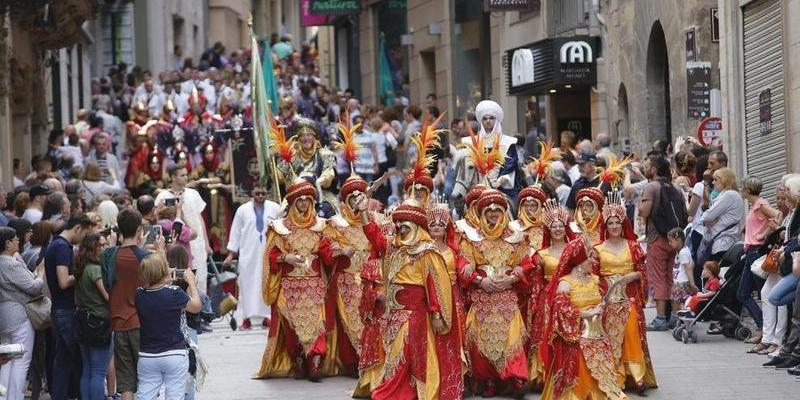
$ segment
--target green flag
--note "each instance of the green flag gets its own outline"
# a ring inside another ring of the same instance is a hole
[[[392,73],[388,58],[385,49],[385,40],[384,35],[382,32],[380,36],[378,58],[379,56],[379,94],[385,106],[393,106],[395,99],[394,86],[392,77]]]
[[[271,118],[273,114],[269,108],[269,100],[265,84],[265,72],[262,67],[258,43],[251,30],[251,77],[252,116],[254,135],[254,140],[258,157],[259,170],[262,184],[276,173],[274,162],[270,149],[270,126],[268,118]],[[280,200],[277,178],[272,178],[275,190],[275,194]],[[272,76],[272,70],[270,67],[268,75]],[[277,100],[272,104],[277,108]]]
[[[278,115],[279,111],[279,99],[277,85],[274,73],[274,67],[271,55],[271,49],[265,41],[263,60],[263,78],[267,96],[267,100],[269,101],[271,111],[273,115]]]

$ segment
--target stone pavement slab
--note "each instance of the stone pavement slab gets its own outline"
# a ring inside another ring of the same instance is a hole
[[[699,330],[699,344],[684,344],[673,340],[670,332],[651,332],[648,336],[652,359],[660,387],[647,393],[646,399],[721,399],[725,398],[744,399],[800,399],[800,382],[796,382],[785,372],[762,368],[760,364],[766,361],[765,356],[744,354],[750,345],[720,336],[712,336],[704,334],[706,327],[703,323]],[[325,379],[320,383],[289,379],[254,380],[250,378],[259,366],[261,357],[266,341],[266,330],[259,329],[243,332],[232,332],[227,324],[220,322],[214,324],[215,332],[200,336],[201,348],[211,370],[199,398],[205,400],[338,399],[349,399],[348,393],[356,383],[353,379],[340,377]],[[530,394],[525,399],[537,399],[538,395]]]

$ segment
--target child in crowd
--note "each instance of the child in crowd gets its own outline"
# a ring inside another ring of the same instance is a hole
[[[675,228],[668,232],[667,237],[670,247],[676,254],[673,264],[673,284],[671,296],[672,308],[674,312],[682,310],[686,299],[699,292],[692,279],[688,278],[693,276],[693,271],[694,265],[690,251],[685,242],[685,232],[680,228]]]
[[[713,297],[721,287],[721,282],[719,276],[720,267],[718,261],[706,261],[703,268],[702,277],[705,282],[703,286],[703,291],[688,298],[685,304],[687,309],[680,312],[678,314],[683,317],[692,317],[698,311],[700,304]]]

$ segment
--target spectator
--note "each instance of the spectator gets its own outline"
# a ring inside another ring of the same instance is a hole
[[[24,219],[14,219],[9,222],[8,227],[14,229],[19,239],[19,246],[18,244],[19,251],[17,255],[16,255],[19,260],[25,260],[20,256],[25,251],[30,248],[30,241],[32,234],[32,229],[31,231],[32,224],[28,221]]]
[[[30,247],[22,253],[23,260],[30,271],[34,271],[41,262],[43,258],[43,254],[42,249],[47,247],[51,240],[54,230],[54,226],[52,222],[48,221],[41,221],[32,225],[32,233],[30,241]]]
[[[275,43],[272,47],[272,52],[277,56],[279,60],[285,59],[291,55],[294,51],[293,47],[291,43],[292,37],[289,33],[281,37],[279,42]]]
[[[201,309],[201,304],[194,274],[189,269],[183,270],[183,279],[188,285],[188,295],[177,287],[170,284],[172,280],[167,263],[162,254],[150,254],[142,261],[140,276],[144,286],[137,290],[135,299],[136,309],[141,318],[141,357],[138,362],[138,371],[141,382],[137,394],[137,400],[153,400],[158,397],[159,389],[165,386],[165,400],[178,400],[184,398],[184,389],[189,368],[189,360],[184,337],[181,331],[181,320],[183,312],[198,313]]]
[[[84,159],[80,141],[80,137],[74,126],[70,125],[65,128],[65,134],[68,138],[68,142],[66,146],[61,146],[60,151],[63,156],[63,159],[71,158],[75,165],[84,166]]]
[[[673,283],[671,297],[673,313],[683,309],[685,301],[692,295],[699,291],[692,280],[694,266],[691,254],[686,244],[684,231],[680,228],[675,227],[667,235],[668,241],[671,249],[677,253],[673,263]]]
[[[685,305],[687,309],[679,315],[689,318],[693,318],[699,310],[701,305],[716,295],[721,286],[719,275],[719,271],[720,269],[718,261],[707,261],[703,267],[702,276],[705,282],[702,292],[696,294],[688,298]]]
[[[120,186],[120,178],[122,177],[120,164],[117,157],[113,154],[109,153],[109,139],[105,134],[92,136],[91,142],[93,148],[89,154],[88,161],[94,163],[99,167],[101,174],[101,180],[108,184]],[[86,167],[88,170],[89,163]]]
[[[75,322],[75,286],[73,246],[81,243],[87,231],[91,228],[92,224],[85,214],[74,214],[68,221],[63,231],[54,237],[45,251],[44,264],[48,286],[52,299],[52,318],[57,342],[53,370],[53,376],[51,384],[51,397],[55,399],[64,399],[77,397],[70,391],[79,387],[81,372],[81,359],[77,341],[77,334]]]
[[[83,204],[90,206],[92,205],[96,197],[103,194],[110,195],[121,192],[121,189],[116,179],[112,179],[112,183],[109,183],[103,180],[102,169],[97,162],[89,162],[86,166],[81,182],[83,187]]]
[[[573,182],[569,196],[566,203],[566,207],[570,210],[574,211],[576,207],[575,196],[579,190],[589,187],[598,187],[599,181],[596,176],[597,157],[593,154],[580,154],[580,155],[577,161],[580,171],[580,178],[574,181]]]
[[[42,220],[44,205],[47,197],[52,193],[52,188],[43,184],[41,184],[34,187],[30,190],[30,202],[24,213],[21,217],[27,220],[32,224]]]
[[[124,209],[118,215],[117,224],[122,240],[121,246],[105,249],[101,257],[104,281],[110,293],[109,300],[109,314],[114,343],[113,345],[117,384],[117,390],[124,400],[133,400],[138,388],[137,368],[140,346],[140,323],[135,305],[136,289],[142,286],[139,275],[140,262],[150,253],[138,246],[143,233],[141,223],[141,216],[136,210]]]
[[[45,201],[42,220],[53,222],[56,231],[59,231],[60,229],[66,222],[71,213],[71,204],[65,194],[57,191],[50,194]]]
[[[615,154],[611,148],[611,138],[609,134],[603,132],[596,135],[596,151],[597,157],[606,160],[606,163],[608,163],[609,157],[611,154]]]
[[[161,226],[163,233],[167,242],[183,247],[187,252],[190,265],[191,265],[191,253],[190,242],[197,238],[197,233],[184,223],[182,219],[182,208],[177,206],[164,206],[158,212],[158,225]]]
[[[27,386],[26,381],[29,366],[32,359],[32,351],[34,344],[34,330],[23,305],[33,298],[42,294],[44,272],[43,268],[38,268],[35,274],[29,271],[23,263],[13,256],[19,251],[19,238],[13,229],[6,227],[0,227],[0,342],[22,344],[27,351],[22,357],[0,367],[0,386],[4,386],[8,390],[5,399],[23,400]]]
[[[90,234],[85,237],[81,244],[76,260],[75,268],[76,284],[76,318],[78,322],[78,330],[81,334],[78,338],[82,362],[82,372],[80,384],[81,398],[91,400],[105,400],[105,380],[111,356],[111,336],[108,306],[109,295],[102,281],[102,270],[100,265],[100,254],[105,240],[103,236],[96,234]]]

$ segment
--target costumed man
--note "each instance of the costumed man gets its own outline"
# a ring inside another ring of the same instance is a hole
[[[268,310],[260,293],[262,289],[264,272],[264,257],[267,240],[267,230],[274,220],[279,219],[281,211],[280,205],[267,199],[266,183],[254,186],[251,192],[252,199],[238,207],[234,216],[227,245],[228,254],[223,264],[228,266],[233,262],[234,258],[238,258],[238,308],[241,312],[243,320],[240,330],[247,330],[251,328],[251,318],[262,318],[262,327],[269,328]]]
[[[460,242],[462,236],[469,233],[476,231],[480,225],[480,219],[478,215],[477,207],[478,201],[483,191],[487,189],[486,185],[476,184],[469,189],[465,198],[465,210],[464,217],[455,223],[456,234],[458,235],[458,242]]]
[[[233,204],[230,187],[230,164],[224,161],[219,151],[212,141],[202,146],[202,161],[193,168],[191,174],[197,189],[203,199],[209,206],[204,210],[203,215],[206,225],[209,229],[209,242],[214,254],[222,254],[225,248],[224,244],[228,236],[228,228],[231,223]]]
[[[158,120],[150,120],[138,130],[135,140],[136,146],[134,151],[130,154],[129,161],[125,176],[125,186],[137,197],[142,194],[149,194],[138,192],[139,185],[144,174],[145,175],[151,161],[151,153],[159,153],[158,148],[152,145],[148,139],[150,134],[156,130],[159,126]]]
[[[383,365],[381,382],[371,395],[373,400],[394,399],[444,399],[448,398],[440,392],[441,370],[436,347],[436,336],[446,335],[452,327],[452,300],[449,277],[444,260],[437,250],[434,242],[426,230],[427,225],[426,210],[409,198],[391,213],[395,228],[395,235],[391,244],[380,249],[382,240],[377,240],[373,243],[383,256],[383,274],[385,285],[383,298],[388,309],[383,339],[386,360]]]
[[[421,129],[417,134],[410,137],[411,145],[417,149],[416,154],[416,159],[410,161],[413,166],[409,174],[404,181],[405,197],[413,199],[427,209],[432,205],[432,195],[434,188],[434,184],[431,174],[431,169],[435,166],[437,161],[431,153],[435,148],[440,148],[439,135],[446,130],[435,128],[439,125],[445,114],[443,112],[440,116],[431,122],[430,115],[426,115],[424,123]]]
[[[157,190],[166,188],[165,177],[166,173],[164,160],[164,156],[155,147],[149,154],[146,166],[137,175],[135,182],[136,187],[132,190],[132,194],[137,197],[142,194],[149,194],[153,193]]]
[[[490,100],[483,100],[477,104],[475,111],[480,126],[479,137],[486,139],[484,143],[484,151],[488,151],[494,146],[499,146],[500,153],[506,157],[499,167],[493,168],[488,177],[490,186],[501,191],[515,202],[521,187],[521,177],[517,176],[518,156],[515,146],[516,138],[503,134],[501,124],[503,117],[503,111],[499,104]],[[471,137],[462,138],[462,143],[469,145],[471,141]]]
[[[525,348],[526,335],[525,324],[519,305],[518,295],[528,284],[526,277],[530,263],[522,233],[511,229],[509,224],[507,196],[496,189],[487,189],[481,195],[478,205],[480,220],[480,229],[476,231],[474,236],[467,234],[462,239],[461,246],[468,263],[460,272],[465,283],[469,283],[467,290],[471,305],[467,315],[467,345],[474,378],[483,385],[483,397],[492,397],[496,395],[500,381],[508,384],[517,395],[524,393],[528,376],[528,369]]]
[[[570,227],[575,234],[579,234],[586,237],[586,240],[592,245],[599,243],[600,239],[601,212],[605,199],[605,194],[598,187],[590,187],[579,190],[576,196],[576,202],[578,207],[575,213],[575,218]]]
[[[318,127],[314,121],[306,118],[299,118],[290,126],[294,134],[292,139],[293,155],[290,161],[280,159],[277,166],[284,182],[291,180],[293,176],[305,176],[314,177],[314,183],[321,196],[321,210],[325,216],[332,216],[335,212],[338,201],[334,193],[337,189],[335,168],[336,162],[334,153],[322,146],[319,140]],[[340,125],[340,129],[346,128],[344,125]],[[276,122],[271,119],[272,124]]]
[[[326,356],[330,347],[328,331],[328,324],[325,297],[329,272],[339,254],[335,254],[331,246],[331,242],[323,233],[327,221],[318,217],[314,207],[317,196],[316,190],[312,184],[302,179],[297,179],[287,190],[285,198],[289,211],[286,217],[275,220],[269,229],[265,256],[264,283],[263,294],[265,303],[271,307],[271,317],[267,344],[257,378],[294,376],[299,379],[306,378],[316,383],[323,374],[334,372],[335,364]]]

